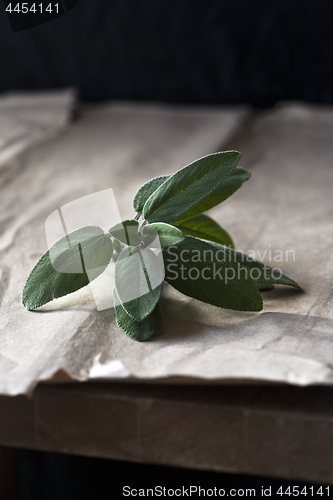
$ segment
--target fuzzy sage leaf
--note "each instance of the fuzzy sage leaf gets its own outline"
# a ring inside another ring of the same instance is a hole
[[[164,222],[168,223],[190,217],[198,214],[216,205],[218,202],[212,193],[219,188],[225,179],[229,176],[236,166],[241,156],[239,152],[235,151],[229,151],[212,154],[204,157],[183,168],[168,178],[157,190],[153,192],[144,205],[142,214],[144,219],[150,222]]]
[[[121,304],[116,290],[114,290],[114,297],[116,321],[118,326],[128,335],[132,338],[140,342],[149,340],[150,338],[161,330],[163,325],[163,319],[159,303],[157,303],[153,311],[140,322],[135,320],[129,315]]]
[[[120,303],[131,318],[139,322],[143,320],[152,312],[160,298],[164,276],[164,270],[162,256],[156,256],[150,248],[134,247],[126,247],[118,258],[115,267],[115,286]]]
[[[225,180],[214,189],[212,193],[207,197],[201,200],[199,204],[184,213],[172,222],[172,223],[177,225],[184,219],[191,217],[196,214],[205,212],[210,209],[223,202],[242,186],[242,184],[250,178],[251,174],[247,171],[239,167],[235,167],[235,168]]]
[[[143,227],[142,234],[143,238],[143,242],[145,245],[149,245],[158,237],[161,247],[165,248],[171,245],[175,245],[181,242],[185,237],[183,233],[180,229],[168,224],[164,223],[153,223]]]
[[[229,247],[234,248],[234,244],[232,239],[230,235],[216,222],[208,216],[204,214],[201,214],[182,221],[178,223],[176,227],[178,227],[184,234],[198,238],[216,242]]]
[[[175,288],[186,295],[222,308],[244,311],[261,311],[263,306],[261,297],[251,278],[243,272],[240,264],[231,258],[226,262],[221,262],[216,258],[217,248],[210,242],[187,236],[179,245],[170,247],[164,252],[165,270],[165,280]]]
[[[144,205],[150,196],[171,176],[169,175],[163,175],[165,176],[160,176],[152,179],[146,183],[139,189],[134,198],[133,203],[133,208],[137,213],[141,214],[143,209]]]

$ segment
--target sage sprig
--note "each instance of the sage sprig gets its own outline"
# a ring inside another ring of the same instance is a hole
[[[85,226],[66,235],[56,242],[39,260],[29,275],[23,291],[22,302],[28,310],[35,309],[54,299],[71,293],[85,286],[103,272],[112,259],[115,263],[114,303],[117,325],[128,335],[137,341],[145,341],[161,330],[163,323],[160,300],[164,280],[181,292],[196,299],[219,307],[242,311],[260,311],[264,307],[259,290],[268,290],[276,284],[288,285],[300,289],[297,283],[281,273],[277,276],[272,268],[236,250],[231,236],[216,222],[203,212],[226,200],[250,178],[250,173],[237,166],[241,154],[236,151],[226,151],[205,156],[186,166],[172,175],[161,176],[150,180],[139,189],[134,198],[133,205],[136,214],[133,220],[126,220],[110,228],[106,235],[100,227]]]

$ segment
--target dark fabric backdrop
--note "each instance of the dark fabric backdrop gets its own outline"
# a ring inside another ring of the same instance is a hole
[[[246,102],[258,106],[269,106],[281,99],[297,99],[325,103],[333,103],[333,0],[81,0],[77,6],[63,17],[32,29],[12,34],[4,8],[0,8],[0,92],[11,89],[52,88],[76,85],[83,100],[128,99],[194,103],[233,103]]]

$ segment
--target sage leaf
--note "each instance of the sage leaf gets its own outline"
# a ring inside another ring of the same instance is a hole
[[[159,303],[157,303],[153,311],[140,322],[136,321],[130,316],[129,316],[124,308],[121,304],[118,296],[116,290],[114,290],[114,297],[116,321],[119,328],[120,328],[130,337],[140,342],[149,340],[150,338],[161,330],[163,325],[163,319]]]
[[[150,222],[163,222],[168,223],[190,217],[202,212],[202,206],[206,208],[209,204],[208,198],[223,182],[232,172],[240,158],[240,153],[236,151],[227,151],[212,154],[204,157],[188,165],[169,177],[157,190],[153,192],[144,205],[142,213],[144,219]],[[218,202],[214,199],[211,206],[215,206]]]
[[[226,262],[231,258],[232,259],[243,267],[247,269],[250,277],[262,290],[268,289],[265,285],[281,284],[294,287],[300,290],[303,290],[296,282],[285,275],[282,272],[279,268],[274,269],[269,266],[258,261],[247,255],[242,252],[229,248],[214,242],[211,242],[219,251],[224,253]]]
[[[174,221],[172,221],[172,224],[178,225],[182,220],[192,216],[196,213],[203,213],[221,203],[231,196],[231,195],[241,187],[243,183],[249,179],[251,175],[251,173],[239,167],[235,167],[235,168],[225,180],[207,197],[200,201],[200,203],[193,208],[184,213]]]
[[[142,231],[143,241],[144,244],[147,245],[151,244],[155,239],[158,236],[161,247],[165,248],[171,245],[175,245],[183,240],[186,237],[180,229],[168,224],[164,223],[153,223],[143,227]]]
[[[261,291],[268,291],[273,289],[274,287],[274,285],[272,284],[266,283],[260,283],[256,282],[255,284],[258,290]]]
[[[164,273],[163,260],[162,255],[156,255],[150,248],[136,247],[126,247],[117,259],[115,267],[115,287],[121,304],[129,316],[136,321],[143,321],[154,309],[161,295]]]
[[[204,214],[200,214],[180,222],[176,225],[185,235],[192,236],[198,238],[216,242],[229,247],[234,248],[234,244],[232,239],[230,235],[216,222],[208,216]]]
[[[133,207],[136,212],[141,214],[145,203],[150,196],[171,176],[169,175],[165,175],[154,178],[150,180],[141,187],[136,194],[133,201]]]
[[[56,242],[39,260],[31,272],[24,286],[22,297],[22,303],[28,310],[32,310],[45,304],[56,298],[62,297],[87,285],[104,271],[111,260],[113,248],[110,237],[104,233],[101,228],[94,226],[85,226],[66,235]]]
[[[175,288],[186,295],[218,307],[242,311],[261,311],[263,306],[261,297],[254,283],[246,274],[239,263],[231,259],[226,262],[219,262],[216,247],[211,243],[187,235],[184,240],[176,246],[172,246],[163,252],[165,267],[165,280]]]
[[[135,220],[126,220],[115,225],[109,229],[109,233],[120,242],[124,243],[129,246],[138,246],[140,243],[140,239],[138,235],[139,223]]]

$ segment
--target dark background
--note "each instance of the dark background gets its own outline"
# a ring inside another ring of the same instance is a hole
[[[281,486],[284,493],[289,485],[292,492],[294,486],[298,486],[301,491],[306,484],[309,498],[325,500],[329,498],[323,484],[323,495],[317,494],[320,485],[313,485],[313,497],[309,488],[312,484],[299,481],[288,481],[272,478],[265,478],[246,475],[227,474],[210,471],[204,471],[162,466],[141,464],[58,454],[21,450],[19,454],[19,479],[18,486],[19,500],[120,500],[127,497],[122,495],[124,486],[128,486],[132,489],[149,488],[161,486],[167,489],[188,488],[192,485],[206,489],[225,489],[227,495],[231,489],[256,489],[256,496],[236,496],[228,498],[265,498],[261,495],[262,487],[266,489],[270,487],[272,495],[266,498],[277,500],[294,497],[286,494],[282,496],[276,493]],[[202,495],[194,494],[189,498],[206,498]],[[137,498],[148,498],[142,496],[138,494]],[[307,498],[304,494],[298,498]],[[224,498],[217,496],[208,498]],[[174,496],[173,498],[187,498]],[[159,498],[172,498],[165,496]]]
[[[249,103],[257,107],[271,106],[278,100],[294,99],[322,103],[333,103],[333,0],[81,0],[75,8],[60,18],[35,28],[13,34],[6,14],[0,3],[0,90],[56,88],[72,85],[77,86],[82,100],[95,101],[110,99],[150,100],[177,103]]]

